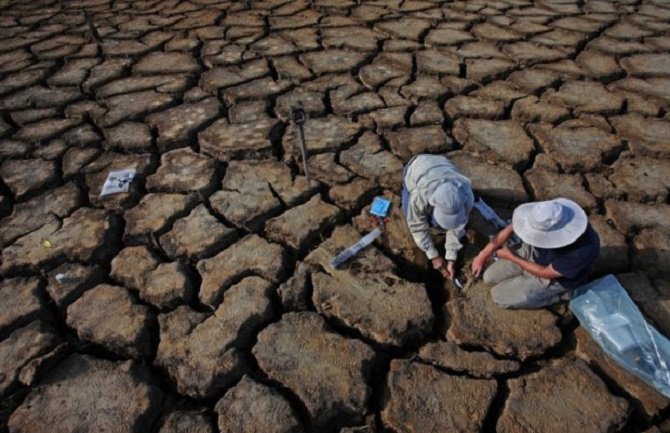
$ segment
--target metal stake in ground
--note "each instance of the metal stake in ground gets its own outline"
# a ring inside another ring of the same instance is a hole
[[[310,177],[308,169],[307,151],[306,147],[304,131],[304,124],[306,120],[306,113],[301,107],[295,106],[291,108],[291,118],[296,126],[297,124],[300,141],[300,145],[303,162],[304,171],[307,179],[308,183],[310,183]]]

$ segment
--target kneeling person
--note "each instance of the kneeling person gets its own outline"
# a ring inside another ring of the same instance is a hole
[[[470,180],[459,172],[455,165],[444,156],[424,154],[415,157],[405,166],[403,173],[402,208],[410,231],[417,246],[424,252],[435,268],[446,278],[453,279],[455,272],[455,262],[458,252],[462,247],[460,240],[465,233],[465,229],[474,201]],[[440,258],[428,231],[431,226],[446,230],[445,258]]]
[[[571,200],[560,198],[548,201],[523,204],[515,209],[511,224],[499,233],[478,255],[472,263],[472,271],[475,276],[481,274],[487,260],[495,252],[500,260],[495,262],[484,272],[483,280],[492,286],[491,292],[494,303],[503,308],[537,308],[549,305],[569,296],[572,290],[585,283],[600,252],[600,241],[598,235],[588,222],[587,216],[581,207]],[[523,242],[518,251],[513,251],[505,245],[514,232]]]

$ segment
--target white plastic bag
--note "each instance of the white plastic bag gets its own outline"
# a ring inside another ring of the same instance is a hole
[[[570,303],[570,308],[579,320],[581,325],[609,356],[625,369],[635,375],[667,397],[670,397],[670,372],[667,367],[670,362],[670,341],[647,322],[624,288],[613,275],[609,275],[579,288]]]

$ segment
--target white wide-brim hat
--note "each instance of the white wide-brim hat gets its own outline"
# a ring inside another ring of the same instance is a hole
[[[585,231],[588,223],[588,219],[583,209],[577,204],[571,200],[563,198],[558,198],[553,200],[523,204],[517,207],[514,211],[512,219],[513,230],[524,242],[532,246],[551,249],[563,247],[571,244],[577,240]]]

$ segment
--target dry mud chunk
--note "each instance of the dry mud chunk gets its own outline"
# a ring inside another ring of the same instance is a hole
[[[564,197],[574,201],[583,208],[587,210],[595,209],[597,205],[595,198],[584,187],[581,175],[561,174],[540,169],[534,169],[526,172],[524,175],[533,193],[535,200],[540,201],[550,200],[556,197]]]
[[[215,310],[214,314],[203,320],[191,313],[187,307],[182,307],[160,318],[161,336],[157,357],[157,363],[167,370],[177,384],[178,392],[194,397],[209,397],[238,380],[246,369],[239,348],[248,345],[254,334],[272,319],[273,315],[270,297],[271,283],[258,277],[248,277],[226,291],[225,301]]]
[[[626,240],[625,235],[610,226],[604,216],[600,215],[590,215],[589,222],[597,233],[600,239],[600,253],[593,270],[594,274],[600,275],[608,273],[621,272],[621,270],[628,269],[629,265],[628,254],[628,246]]]
[[[555,127],[545,124],[539,124],[529,126],[530,132],[538,141],[543,150],[552,158],[561,165],[562,169],[570,174],[579,171],[590,171],[600,166],[604,157],[608,156],[617,150],[621,145],[619,138],[598,128],[590,127],[569,128]]]
[[[275,106],[274,111],[281,120],[287,122],[291,119],[291,111],[292,107],[297,106],[301,107],[309,116],[320,115],[326,111],[325,105],[323,101],[324,93],[312,91],[299,87],[289,92],[278,97]]]
[[[399,192],[402,180],[402,161],[390,152],[385,150],[382,146],[377,136],[371,132],[366,132],[358,141],[356,145],[340,153],[340,163],[344,165],[360,176],[370,179],[384,187]]]
[[[184,73],[195,72],[199,69],[198,64],[190,53],[180,52],[153,52],[141,58],[133,67],[133,72],[140,74]]]
[[[322,201],[319,196],[315,196],[304,204],[290,209],[281,215],[268,221],[265,226],[265,231],[268,237],[273,241],[283,243],[295,250],[301,250],[307,247],[314,238],[335,224],[340,212],[338,208]]]
[[[374,351],[360,341],[347,339],[329,330],[321,317],[314,313],[285,313],[280,321],[265,328],[259,335],[253,353],[258,361],[260,368],[274,380],[278,381],[295,392],[304,404],[315,428],[334,428],[338,425],[359,421],[363,416],[370,391],[366,383],[368,378],[370,365],[374,358]]]
[[[208,210],[202,203],[187,216],[176,221],[170,231],[160,237],[160,244],[164,251],[172,258],[182,256],[199,259],[209,256],[220,249],[227,247],[236,238],[236,231],[220,223]]]
[[[546,92],[542,95],[542,99],[555,104],[567,106],[574,109],[575,114],[586,113],[618,114],[624,101],[623,97],[615,93],[609,92],[601,83],[592,81],[571,81],[562,85],[557,92],[551,89]]]
[[[222,91],[222,98],[228,105],[232,105],[241,100],[254,99],[266,99],[273,95],[281,92],[290,86],[290,82],[283,80],[276,81],[269,77],[265,77],[246,83],[235,86]]]
[[[531,95],[515,102],[511,111],[511,115],[514,120],[518,120],[522,122],[548,122],[550,123],[557,122],[562,119],[567,119],[570,115],[570,111],[567,107],[551,104],[541,100],[537,96]]]
[[[587,50],[580,53],[576,60],[581,66],[597,78],[604,78],[616,76],[621,73],[621,69],[617,63],[615,57],[607,55],[591,50]]]
[[[75,329],[80,339],[102,345],[109,350],[124,356],[136,358],[142,358],[150,356],[151,352],[150,328],[153,321],[153,316],[146,307],[133,302],[127,290],[121,287],[101,284],[83,294],[80,298],[67,308],[67,324]],[[104,318],[100,318],[100,312],[104,312]]]
[[[117,95],[128,94],[131,92],[148,91],[156,90],[159,93],[176,93],[185,90],[188,84],[188,78],[184,75],[162,75],[160,76],[145,77],[133,76],[127,77],[116,80],[104,85],[95,91],[96,95],[100,98],[106,98]]]
[[[365,60],[367,54],[358,52],[335,49],[328,49],[324,50],[311,52],[300,55],[299,60],[318,75],[329,73],[349,71]]]
[[[284,311],[304,311],[309,309],[310,305],[310,275],[314,269],[312,266],[304,262],[300,262],[296,267],[296,270],[293,276],[279,286],[277,292],[281,300],[282,307]]]
[[[402,96],[415,102],[422,99],[436,99],[450,93],[451,90],[449,86],[438,79],[437,77],[420,75],[410,84],[402,86],[401,93]]]
[[[591,365],[595,365],[598,370],[604,372],[605,375],[617,384],[617,386],[623,388],[632,399],[633,404],[644,417],[649,420],[653,418],[670,405],[670,400],[648,385],[634,375],[625,370],[610,358],[583,328],[578,328],[575,332],[577,340],[577,354]]]
[[[158,133],[157,144],[160,150],[164,151],[186,140],[204,124],[218,115],[220,103],[216,98],[209,98],[202,101],[191,104],[186,103],[159,113],[152,114],[146,118],[146,122],[153,128],[158,128]]]
[[[13,213],[0,221],[0,244],[5,245],[9,244],[19,237],[27,233],[40,227],[47,222],[52,214],[61,217],[65,217],[80,204],[80,191],[72,182],[66,185],[49,191],[29,201],[21,203],[15,205]]]
[[[12,414],[8,424],[11,433],[35,433],[85,431],[105,431],[123,433],[140,433],[148,430],[158,414],[162,394],[157,386],[153,384],[147,372],[130,361],[119,363],[101,360],[85,355],[72,354],[47,375],[37,388],[33,389],[21,406]]]
[[[276,119],[261,119],[255,122],[240,124],[231,124],[225,119],[219,119],[206,129],[198,134],[198,140],[202,152],[224,162],[233,159],[263,159],[271,156],[273,152],[272,144],[273,132],[279,124]]]
[[[139,290],[144,286],[148,273],[156,268],[160,262],[157,256],[156,256],[144,246],[131,246],[123,249],[119,253],[111,262],[111,271],[110,276],[114,279],[122,283],[129,288]]]
[[[56,163],[49,161],[45,161],[38,159],[20,160],[22,159],[6,160],[0,167],[0,176],[16,198],[21,199],[27,194],[38,190],[42,188],[54,185],[57,181]]]
[[[474,40],[475,39],[469,32],[461,30],[448,28],[438,28],[430,30],[424,41],[429,45],[427,46],[440,45],[457,45]]]
[[[323,315],[334,319],[348,327],[354,328],[366,337],[384,346],[402,346],[412,341],[417,341],[429,333],[432,328],[434,318],[425,287],[420,284],[409,282],[396,275],[393,266],[383,266],[383,261],[375,268],[366,268],[364,272],[360,270],[358,258],[352,260],[349,265],[334,269],[328,263],[329,259],[343,249],[356,242],[359,237],[358,233],[350,227],[340,227],[334,231],[333,236],[307,258],[308,262],[321,264],[326,271],[312,274],[313,295],[312,300],[317,310]],[[379,314],[380,309],[387,312]]]
[[[621,59],[621,64],[628,73],[635,76],[666,76],[670,74],[670,55],[666,53],[660,54],[641,54],[635,55]]]
[[[424,153],[433,153],[444,152],[452,149],[453,143],[451,139],[447,137],[440,125],[434,125],[416,128],[405,128],[387,133],[387,137],[389,141],[392,152],[403,160],[407,160],[413,156]]]
[[[322,32],[322,42],[325,48],[337,48],[342,47],[362,51],[377,51],[377,42],[382,36],[365,27],[347,26],[345,27],[339,27],[324,29]]]
[[[269,74],[270,72],[266,59],[248,61],[240,66],[234,66],[223,68],[214,68],[202,73],[199,85],[206,91],[213,91],[222,87],[226,87],[240,83]]]
[[[190,301],[193,295],[193,283],[190,277],[188,269],[182,262],[176,262],[160,264],[146,275],[145,283],[139,291],[140,298],[160,309],[168,309]]]
[[[630,296],[643,312],[646,317],[650,319],[660,332],[667,336],[670,331],[670,301],[667,295],[667,286],[663,287],[658,279],[654,282],[656,287],[653,286],[647,276],[643,273],[639,272],[633,273],[617,274],[616,277],[627,291]]]
[[[408,228],[405,217],[400,206],[400,197],[390,192],[385,192],[384,197],[392,201],[391,211],[388,216],[388,220],[385,224],[385,234],[375,241],[386,251],[420,269],[428,269],[428,260],[424,252],[417,247]],[[352,221],[356,229],[361,233],[367,233],[375,229],[377,225],[370,217],[370,205],[368,205]],[[347,247],[342,244],[342,248]],[[353,239],[352,243],[357,240]]]
[[[245,101],[237,103],[228,109],[228,118],[230,123],[239,124],[250,123],[265,119],[270,119],[267,110],[267,100],[251,101]]]
[[[149,193],[143,197],[139,204],[125,212],[124,217],[126,224],[124,238],[132,239],[147,235],[160,231],[169,225],[173,221],[187,213],[190,209],[194,207],[197,201],[195,195],[189,194]]]
[[[225,396],[217,403],[215,409],[218,414],[218,420],[219,430],[223,433],[253,433],[257,432],[272,433],[299,433],[303,432],[300,422],[289,404],[278,392],[267,386],[256,382],[245,375],[238,384],[227,392]]]
[[[328,192],[328,197],[338,206],[344,209],[351,211],[359,208],[371,200],[377,188],[377,185],[368,179],[358,178],[344,185],[337,185],[330,188]]]
[[[402,39],[406,39],[418,41],[421,34],[430,27],[430,22],[426,20],[409,17],[405,17],[398,20],[377,22],[374,26],[374,30],[380,31]]]
[[[524,64],[529,64],[539,62],[546,62],[561,59],[567,57],[567,54],[561,50],[547,47],[539,46],[525,41],[521,41],[505,45],[502,49],[504,53],[506,53],[519,63]]]
[[[519,369],[520,365],[517,361],[509,360],[498,360],[494,356],[487,352],[477,352],[465,351],[452,342],[446,342],[429,343],[422,347],[419,352],[419,358],[424,361],[440,367],[459,372],[465,372],[477,378],[489,378],[496,375],[513,373]]]
[[[374,89],[383,84],[391,80],[402,78],[407,76],[407,71],[400,68],[383,59],[381,61],[378,57],[372,64],[362,67],[359,72],[359,78],[362,84],[370,89]]]
[[[633,239],[632,246],[633,251],[632,264],[633,268],[637,269],[641,269],[649,275],[670,275],[670,230],[652,229],[644,229]]]
[[[416,53],[417,70],[424,73],[433,74],[443,74],[458,75],[460,71],[460,65],[458,59],[442,51],[434,49],[422,50]],[[406,73],[406,71],[401,72]]]
[[[405,126],[405,116],[407,112],[407,106],[400,106],[396,107],[386,108],[367,113],[359,116],[359,121],[370,128],[375,127],[381,129],[388,129],[396,127]],[[408,103],[403,100],[403,104]]]
[[[386,384],[385,406],[382,415],[383,422],[397,431],[430,433],[449,432],[475,433],[481,430],[486,415],[497,390],[497,383],[493,380],[482,380],[453,376],[439,371],[433,367],[404,360],[392,360]]]
[[[508,77],[508,81],[515,86],[524,91],[533,93],[543,88],[550,86],[556,82],[558,78],[555,73],[541,69],[530,69],[526,68],[515,72]]]
[[[452,320],[447,334],[450,339],[461,345],[475,346],[487,349],[501,356],[514,357],[522,360],[535,356],[539,356],[558,344],[561,340],[561,333],[556,323],[557,319],[553,314],[546,310],[508,310],[497,307],[493,302],[490,295],[490,286],[480,281],[465,286],[460,295],[446,304],[452,316]]]
[[[139,186],[142,182],[142,177],[152,164],[151,161],[151,155],[147,154],[131,155],[122,154],[114,152],[105,152],[101,156],[81,170],[85,177],[86,184],[89,189],[89,199],[94,205],[104,207],[110,209],[120,209],[134,204],[139,198],[140,193]],[[114,194],[100,197],[101,190],[110,171],[124,170],[125,169],[134,169],[136,173],[135,177],[129,186],[129,192]]]
[[[40,142],[61,135],[66,131],[76,126],[81,122],[77,119],[47,119],[24,125],[21,128],[13,137],[16,139],[29,142]]]
[[[504,59],[492,58],[494,59],[470,59],[466,60],[466,77],[469,79],[480,82],[489,79],[498,77],[512,70],[516,65],[515,63]]]
[[[296,82],[308,79],[313,77],[313,73],[293,56],[286,56],[284,57],[276,57],[271,60],[277,73],[278,78],[290,80]]]
[[[463,144],[466,151],[492,156],[496,159],[504,161],[517,167],[523,167],[527,164],[534,149],[533,141],[528,137],[520,123],[513,121],[495,121],[472,119],[459,119],[454,123],[453,133],[456,139]]]
[[[315,193],[316,183],[309,184],[304,176],[298,176],[294,178],[288,166],[278,162],[238,162],[234,161],[229,164],[223,181],[222,188],[209,199],[214,210],[236,226],[252,231],[257,230],[264,225],[265,220],[279,213],[282,208],[282,202],[287,206],[291,207]]]
[[[522,203],[528,200],[528,194],[518,173],[510,167],[504,164],[496,164],[486,161],[483,157],[462,151],[448,153],[447,157],[457,166],[460,171],[472,181],[472,187],[476,194],[481,196],[492,203],[504,204],[508,207],[510,203]]]
[[[277,282],[282,276],[284,272],[284,263],[286,259],[286,252],[281,246],[271,243],[256,235],[249,235],[240,241],[212,258],[200,260],[196,266],[202,278],[202,283],[199,295],[201,301],[205,304],[214,307],[220,303],[224,291],[242,277],[251,274],[259,275],[272,282]]]
[[[563,359],[552,363],[540,371],[521,378],[508,381],[511,391],[502,415],[497,424],[497,431],[504,433],[527,431],[541,431],[547,433],[571,431],[578,431],[586,433],[603,433],[617,431],[622,428],[627,419],[628,404],[624,399],[615,397],[609,394],[605,385],[583,362]]]
[[[652,205],[614,200],[606,200],[605,207],[607,217],[612,220],[618,229],[623,233],[628,233],[634,228],[655,228],[659,227],[670,231],[670,205],[662,204],[658,204]]]
[[[176,411],[169,414],[164,421],[158,433],[216,433],[210,416],[204,412],[192,411]]]
[[[505,106],[503,102],[499,101],[459,95],[453,98],[448,99],[444,107],[446,112],[452,120],[461,117],[465,117],[491,119],[499,118],[504,114]]]
[[[215,176],[215,161],[207,157],[194,152],[189,148],[183,148],[164,153],[161,157],[161,164],[156,173],[147,178],[147,189],[154,191],[179,192],[187,192],[194,191],[206,193],[213,189],[216,181]]]
[[[132,120],[139,117],[143,114],[159,110],[172,102],[173,97],[167,94],[159,93],[152,90],[140,92],[131,93],[114,96],[106,99],[105,104],[108,110],[101,120],[102,126],[111,126],[125,119]]]
[[[420,101],[419,104],[412,113],[410,117],[410,123],[412,126],[416,126],[432,124],[442,124],[444,119],[442,111],[436,101],[424,100],[426,101]]]
[[[39,287],[40,283],[38,279],[19,277],[20,278],[6,279],[0,282],[0,294],[3,300],[3,307],[0,311],[0,333],[4,334],[5,332],[30,321],[39,316],[43,311],[43,302],[40,296],[40,292]]]
[[[642,157],[637,157],[633,158],[621,158],[612,165],[613,173],[608,178],[617,188],[625,193],[628,201],[652,201],[665,202],[667,198],[670,185],[670,160]]]
[[[17,385],[36,362],[40,362],[56,354],[55,350],[61,342],[60,338],[42,322],[35,321],[24,327],[16,330],[7,338],[0,342],[0,397],[11,391],[13,387]],[[28,386],[33,383],[24,383]]]
[[[137,122],[124,122],[116,126],[105,130],[106,144],[106,148],[118,149],[133,152],[146,152],[150,150],[152,145],[152,138],[149,128],[146,124]]]
[[[86,262],[103,260],[115,252],[113,237],[117,229],[115,219],[105,211],[86,208],[81,208],[60,222],[54,217],[42,227],[20,238],[13,244],[2,251],[2,264],[0,271],[5,272],[11,269],[28,267],[35,268],[45,263],[65,257],[73,261],[82,261]]]
[[[78,298],[84,292],[101,282],[104,277],[104,271],[99,266],[86,266],[75,263],[66,263],[56,268],[48,274],[48,284],[46,288],[49,295],[59,308],[64,309]]]
[[[310,152],[331,151],[336,151],[349,142],[357,135],[362,126],[357,123],[351,122],[345,118],[338,116],[331,116],[324,118],[309,119],[305,124],[304,129],[306,143]],[[282,144],[287,156],[297,157],[300,153],[300,146],[297,126],[291,123],[283,137]]]
[[[336,153],[328,152],[309,157],[308,168],[311,176],[318,181],[322,182],[329,185],[338,184],[344,184],[349,182],[354,176],[354,174],[336,162]]]
[[[627,115],[611,118],[611,122],[619,136],[626,140],[633,154],[638,155],[654,157],[670,157],[670,146],[668,146],[668,138],[670,135],[670,122],[660,119],[646,118],[637,114],[627,114]]]

